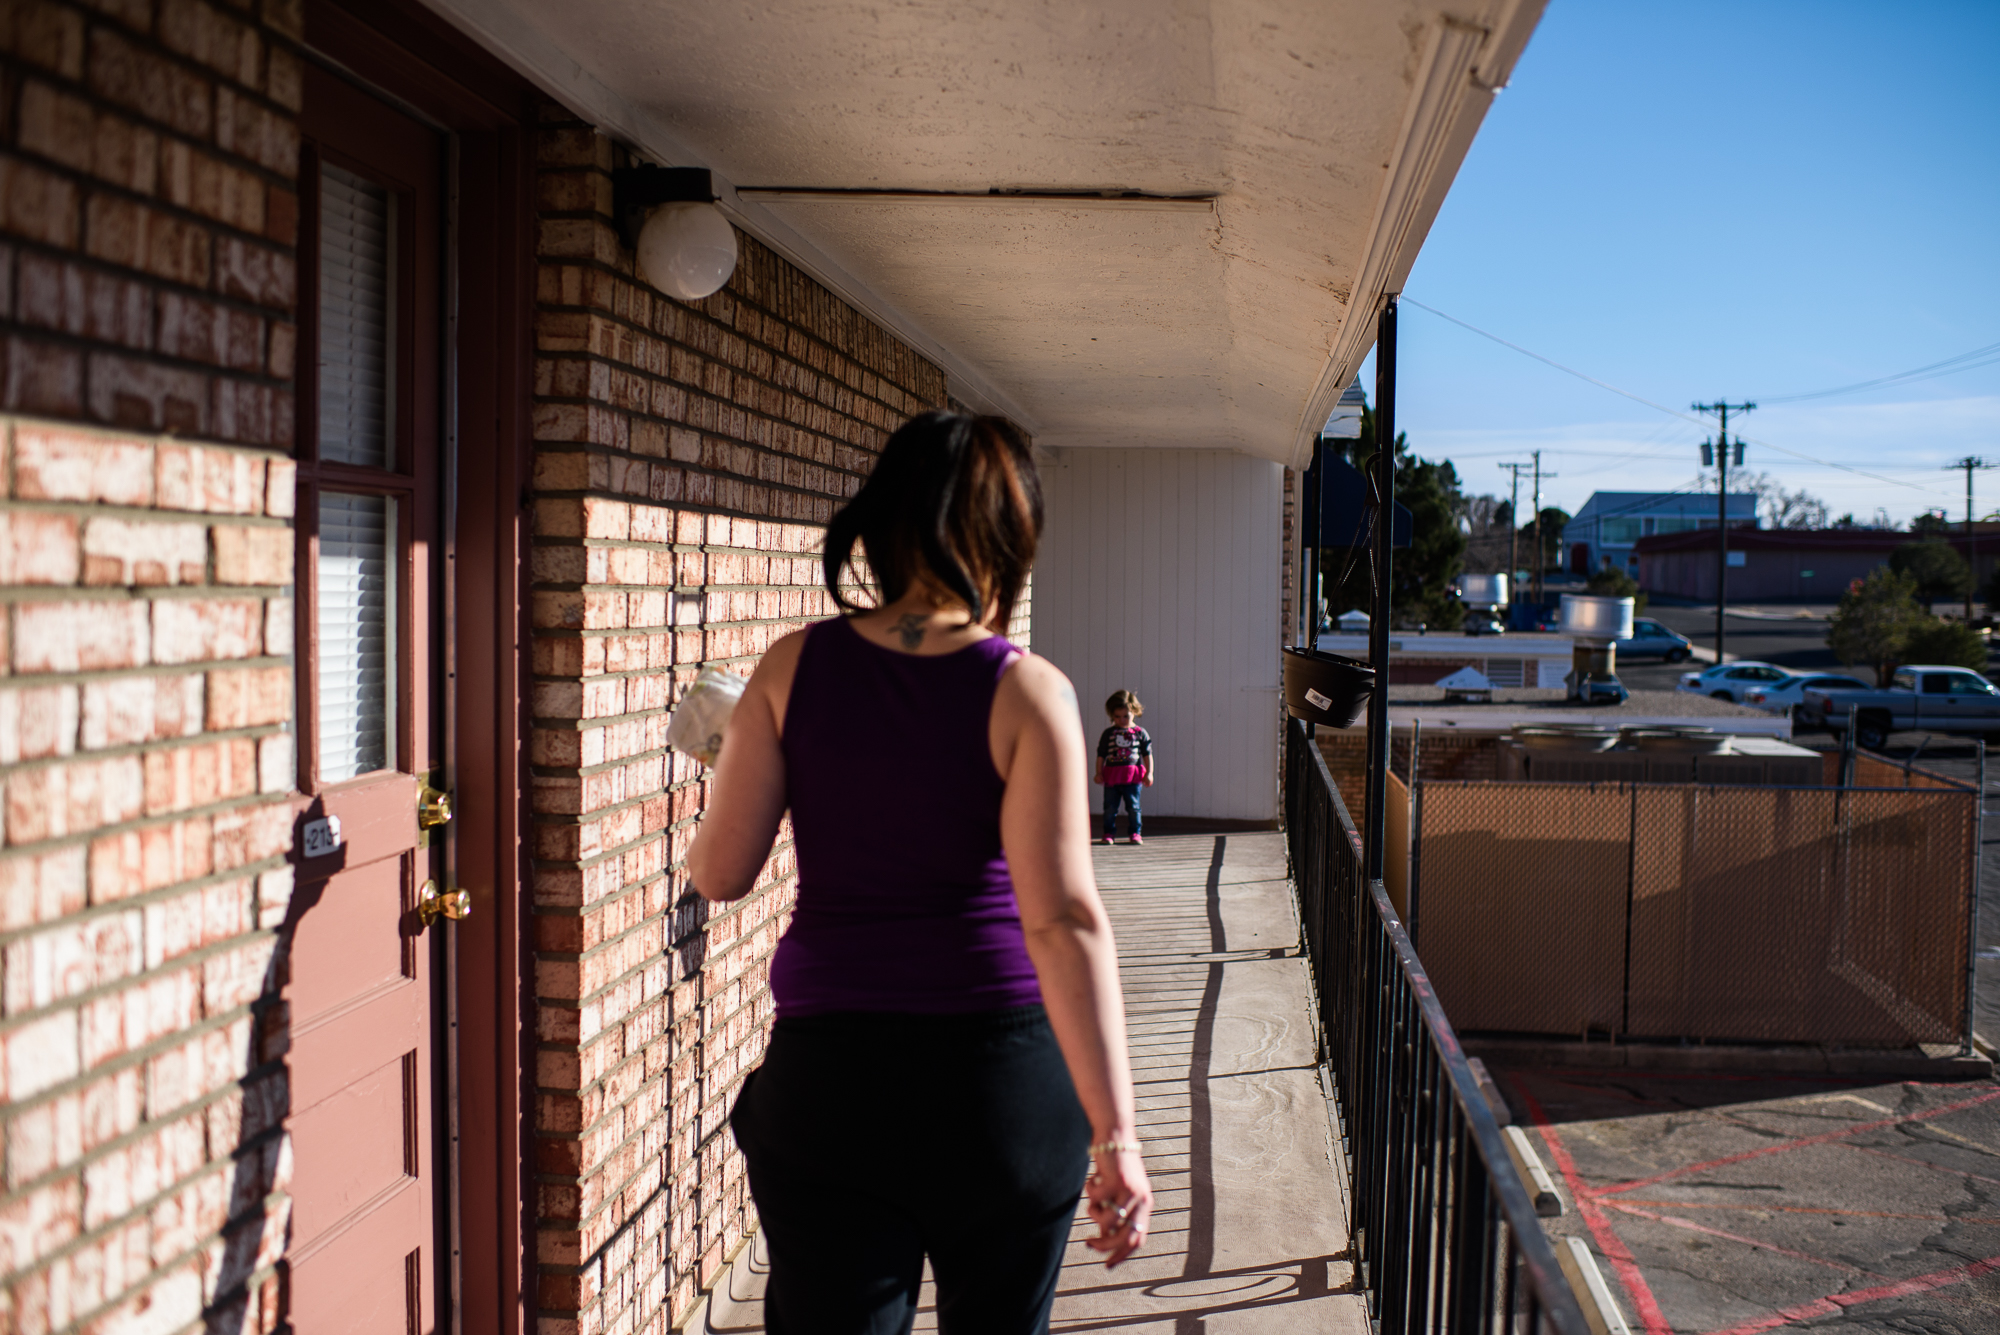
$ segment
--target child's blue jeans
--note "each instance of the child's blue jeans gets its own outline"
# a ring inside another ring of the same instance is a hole
[[[1104,784],[1102,837],[1109,839],[1115,836],[1117,816],[1121,805],[1128,807],[1130,814],[1130,833],[1134,836],[1142,835],[1141,792],[1142,784],[1136,782],[1124,784]]]

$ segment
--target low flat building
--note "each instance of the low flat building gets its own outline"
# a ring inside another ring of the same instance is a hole
[[[1572,667],[1573,641],[1569,636],[1540,633],[1514,633],[1499,635],[1426,634],[1414,632],[1394,632],[1390,638],[1390,685],[1429,685],[1462,668],[1471,667],[1483,673],[1497,688],[1561,689]],[[1320,649],[1360,660],[1369,657],[1368,635],[1363,632],[1322,633],[1316,644]]]
[[[1920,539],[1919,535],[1893,530],[1835,528],[1822,530],[1730,530],[1728,592],[1730,600],[1779,599],[1837,599],[1854,580],[1887,563],[1895,549]],[[1650,594],[1710,600],[1716,596],[1716,540],[1713,528],[1705,532],[1681,532],[1643,537],[1635,544],[1636,579]],[[1969,541],[1960,527],[1940,536],[1973,564],[1978,588],[1984,588],[2000,555],[2000,524],[1979,523]]]

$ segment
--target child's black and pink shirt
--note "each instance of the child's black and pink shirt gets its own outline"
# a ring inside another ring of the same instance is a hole
[[[1151,751],[1151,739],[1145,730],[1136,726],[1125,728],[1113,726],[1104,730],[1098,742],[1096,754],[1103,767],[1102,782],[1106,785],[1143,783]]]

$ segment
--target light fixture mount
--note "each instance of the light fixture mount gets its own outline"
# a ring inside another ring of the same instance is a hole
[[[613,217],[626,248],[635,249],[650,210],[664,204],[689,202],[708,204],[716,202],[710,170],[705,168],[642,165],[613,170]]]

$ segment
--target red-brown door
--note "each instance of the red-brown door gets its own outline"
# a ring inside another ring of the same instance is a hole
[[[436,1039],[443,921],[425,922],[423,895],[442,873],[431,830],[419,826],[420,790],[440,762],[439,478],[443,136],[357,87],[313,68],[307,78],[301,182],[297,657],[301,786],[312,800],[300,823],[296,894],[287,933],[293,1164],[289,1294],[293,1326],[316,1335],[434,1332],[448,1275],[441,1267],[439,1183],[446,1180],[434,1114],[443,1049]]]

